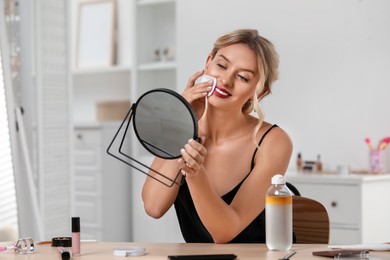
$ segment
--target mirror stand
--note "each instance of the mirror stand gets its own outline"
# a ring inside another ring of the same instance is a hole
[[[125,140],[128,135],[129,127],[133,117],[136,106],[134,102],[120,125],[111,142],[107,149],[107,153],[120,161],[137,170],[138,171],[143,173],[164,185],[171,188],[175,184],[180,185],[183,183],[178,181],[180,173],[180,169],[173,179],[168,177],[136,159],[132,157],[132,156],[125,152],[124,148]],[[151,175],[147,170],[154,172],[157,175]],[[184,178],[181,179],[184,180]]]

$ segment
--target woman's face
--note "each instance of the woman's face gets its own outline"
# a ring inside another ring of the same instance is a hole
[[[217,78],[217,84],[214,93],[209,99],[210,104],[217,106],[223,106],[229,108],[236,108],[241,109],[243,105],[251,98],[252,98],[259,80],[259,75],[257,57],[254,51],[252,50],[244,44],[233,44],[219,50],[213,59],[211,56],[208,57],[205,68],[205,74],[212,76]]]

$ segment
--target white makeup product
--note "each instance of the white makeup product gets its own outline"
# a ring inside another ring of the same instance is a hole
[[[210,81],[214,81],[213,82],[212,88],[210,92],[209,91],[207,96],[210,97],[213,93],[215,89],[216,85],[216,78],[210,76],[203,74],[205,75],[200,76],[196,81],[195,83],[201,83]]]
[[[141,247],[129,247],[131,248],[115,249],[113,251],[113,255],[116,256],[124,256],[122,257],[131,256],[142,256],[146,254],[146,252],[145,248]]]

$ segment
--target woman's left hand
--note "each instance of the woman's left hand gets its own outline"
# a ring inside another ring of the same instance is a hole
[[[198,174],[200,169],[203,165],[207,152],[206,148],[203,146],[205,139],[203,136],[200,143],[192,139],[191,138],[182,150],[181,148],[181,153],[182,157],[178,160],[179,166],[182,170],[181,170],[183,175],[186,176],[193,176]]]

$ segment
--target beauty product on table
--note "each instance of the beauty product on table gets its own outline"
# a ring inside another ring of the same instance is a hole
[[[72,238],[70,237],[54,237],[53,239],[52,237],[51,246],[54,247],[71,247],[72,245]],[[44,243],[46,242],[40,242],[40,244]],[[48,242],[50,242],[49,240]]]
[[[78,217],[72,217],[72,252],[73,256],[77,256],[80,255],[80,218]]]
[[[269,250],[286,251],[290,249],[292,245],[292,194],[286,185],[286,180],[284,176],[276,173],[271,180],[271,185],[266,194],[266,203],[265,207],[266,217],[266,245]]]
[[[63,247],[57,247],[57,249],[59,252],[61,256],[62,260],[68,260],[70,259],[70,255],[69,251],[68,251]]]
[[[0,246],[0,252],[12,249],[16,252],[20,254],[27,254],[34,253],[35,249],[35,245],[33,239],[30,237],[26,237],[28,238],[20,238],[17,242],[12,245],[6,246]]]
[[[146,252],[145,248],[141,247],[132,247],[128,248],[118,248],[113,250],[113,255],[116,256],[142,256],[146,254]]]

